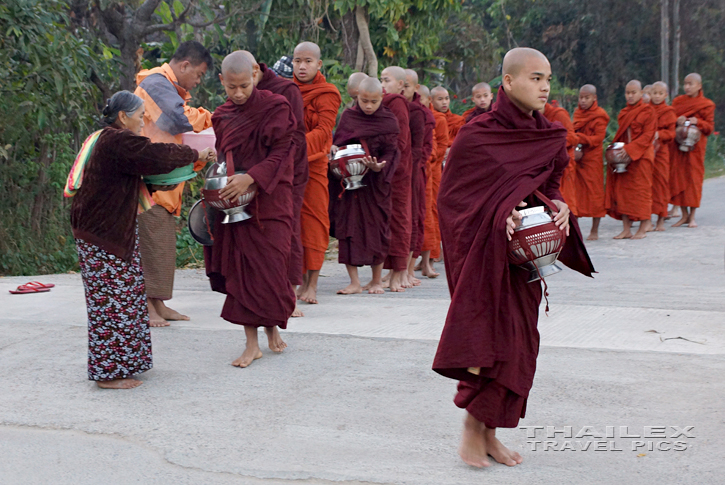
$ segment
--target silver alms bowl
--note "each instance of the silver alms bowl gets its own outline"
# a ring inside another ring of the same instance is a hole
[[[362,146],[358,144],[350,144],[352,145],[343,146],[336,152],[331,163],[331,170],[337,176],[344,179],[346,190],[355,190],[365,186],[361,182],[368,169],[361,159],[365,157],[366,153]],[[340,167],[343,163],[347,172],[346,177]]]

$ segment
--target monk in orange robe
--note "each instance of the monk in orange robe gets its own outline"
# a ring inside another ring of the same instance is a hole
[[[447,121],[445,115],[432,108],[430,92],[426,86],[421,86],[419,92],[422,104],[432,111],[435,121],[433,144],[433,151],[427,162],[426,179],[426,212],[424,228],[424,238],[421,256],[421,274],[430,278],[439,276],[433,265],[433,260],[440,257],[441,240],[437,204],[438,195],[442,173],[442,165],[449,146]]]
[[[332,143],[332,135],[341,101],[340,93],[335,85],[327,82],[324,75],[320,72],[322,65],[320,47],[311,42],[303,42],[295,48],[293,59],[294,81],[300,88],[304,104],[309,179],[305,190],[301,214],[301,233],[303,248],[303,284],[298,290],[298,299],[316,305],[318,279],[329,243],[330,224],[328,210],[329,199],[328,182],[328,156]]]
[[[652,170],[654,158],[653,142],[657,126],[657,120],[653,107],[642,100],[642,90],[640,81],[631,80],[625,88],[626,107],[621,110],[618,116],[619,128],[612,142],[621,142],[625,144],[620,156],[632,159],[625,173],[613,173],[613,164],[609,164],[609,170],[607,176],[606,201],[607,212],[611,217],[623,221],[623,231],[614,239],[643,239],[651,227],[652,187]],[[631,230],[633,221],[641,221],[637,233],[633,236]]]
[[[577,141],[581,156],[576,168],[576,186],[575,191],[578,195],[577,206],[577,217],[592,217],[593,221],[591,230],[587,240],[597,240],[600,219],[606,215],[604,187],[603,143],[610,118],[606,111],[598,106],[596,90],[595,86],[588,84],[580,88],[578,105],[573,116],[573,124],[577,137]]]
[[[649,84],[644,87],[642,91],[643,91],[643,95],[642,99],[645,104],[650,104],[651,102],[653,87],[653,85]]]
[[[702,89],[702,80],[700,74],[692,73],[685,77],[683,86],[685,94],[674,98],[672,105],[678,118],[677,126],[683,126],[687,120],[698,128],[701,134],[700,140],[688,151],[684,151],[682,146],[675,144],[672,148],[670,163],[672,164],[671,197],[671,203],[680,207],[682,211],[682,218],[671,227],[678,227],[685,224],[692,229],[698,226],[695,220],[695,211],[700,205],[704,175],[704,163],[707,141],[707,137],[714,131],[714,124],[715,104],[704,96]]]
[[[491,109],[491,105],[493,98],[490,85],[484,82],[482,82],[475,85],[472,90],[471,102],[475,103],[473,107],[463,113],[464,122],[467,123],[477,116],[489,111]]]
[[[434,109],[439,112],[445,114],[448,126],[449,134],[449,149],[452,144],[459,130],[465,123],[464,117],[451,112],[449,108],[450,104],[450,97],[448,92],[442,85],[431,89],[431,101]]]
[[[652,85],[651,99],[650,103],[654,108],[657,119],[657,128],[654,141],[655,156],[653,170],[652,207],[652,213],[658,216],[655,231],[665,231],[664,223],[668,214],[668,206],[670,195],[669,175],[670,171],[670,145],[675,136],[675,129],[677,117],[673,108],[666,103],[668,90],[668,86],[663,82],[657,82]]]
[[[573,126],[569,113],[563,107],[555,106],[551,103],[546,103],[543,113],[548,120],[553,122],[558,121],[567,129],[566,148],[570,156],[570,160],[562,176],[560,183],[560,190],[572,213],[578,216],[578,211],[576,189],[576,162],[574,157],[574,153],[578,138]]]

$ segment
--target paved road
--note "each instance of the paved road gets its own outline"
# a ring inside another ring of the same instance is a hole
[[[549,279],[551,312],[539,320],[542,342],[539,366],[523,428],[499,431],[503,440],[524,455],[524,464],[513,469],[498,465],[484,471],[467,468],[456,456],[462,412],[453,406],[454,384],[429,370],[449,301],[444,277],[425,281],[423,286],[402,294],[337,296],[334,291],[346,285],[345,271],[332,262],[324,267],[318,305],[303,307],[307,317],[293,320],[285,334],[290,349],[282,356],[269,353],[244,371],[228,365],[243,350],[244,332],[218,318],[223,298],[211,292],[201,271],[178,271],[173,307],[188,313],[193,320],[153,331],[155,368],[142,377],[146,384],[130,392],[101,391],[85,379],[86,329],[82,284],[78,275],[54,275],[41,278],[59,285],[48,294],[12,296],[6,291],[34,278],[0,278],[0,483],[107,483],[312,484],[343,483],[446,484],[491,483],[722,483],[725,472],[725,382],[725,243],[725,178],[707,180],[698,229],[671,229],[639,241],[613,241],[621,226],[615,220],[602,221],[601,240],[588,246],[599,275],[590,280],[568,270]]]

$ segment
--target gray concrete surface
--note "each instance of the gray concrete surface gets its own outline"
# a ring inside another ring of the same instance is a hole
[[[85,379],[86,337],[83,291],[79,275],[0,278],[0,483],[151,483],[268,484],[389,483],[394,484],[543,483],[723,483],[725,474],[725,318],[724,217],[725,178],[706,181],[699,229],[669,229],[640,241],[612,241],[620,223],[604,219],[600,241],[587,245],[599,274],[591,280],[567,270],[549,279],[551,312],[540,319],[542,346],[524,427],[545,427],[529,439],[532,428],[501,429],[501,440],[524,455],[524,464],[511,469],[499,464],[480,471],[462,465],[456,454],[463,412],[451,404],[456,385],[429,370],[449,301],[444,277],[424,281],[423,286],[402,294],[338,296],[334,292],[346,284],[345,271],[332,261],[322,271],[319,306],[304,305],[305,318],[292,320],[284,336],[290,347],[282,356],[269,353],[244,371],[228,365],[243,350],[243,330],[218,318],[223,298],[210,292],[204,274],[196,270],[178,271],[173,307],[190,314],[192,321],[152,330],[155,368],[142,376],[145,385],[131,391],[103,391]],[[50,293],[12,296],[6,291],[35,278],[58,285]],[[571,439],[562,431],[547,439],[547,431],[572,429]],[[678,437],[676,428],[694,427]],[[658,429],[652,427],[669,427],[662,438]]]

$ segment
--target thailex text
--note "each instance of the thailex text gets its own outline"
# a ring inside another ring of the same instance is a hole
[[[633,451],[637,452],[672,451],[686,451],[691,444],[690,440],[695,438],[694,426],[657,425],[636,427],[624,426],[583,426],[577,429],[572,426],[557,427],[553,426],[522,426],[518,428],[526,431],[527,443],[532,451]]]

